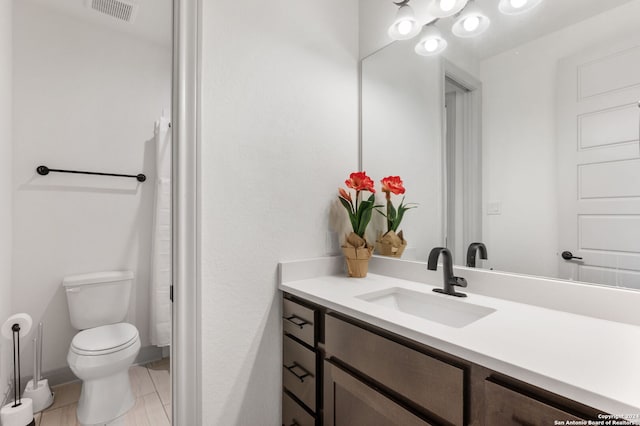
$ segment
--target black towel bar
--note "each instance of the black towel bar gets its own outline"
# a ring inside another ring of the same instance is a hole
[[[132,175],[121,174],[107,173],[98,172],[80,171],[67,170],[57,169],[51,169],[45,166],[40,165],[42,166],[38,166],[36,170],[39,175],[47,175],[51,172],[69,173],[82,174],[95,175],[108,176],[125,177],[136,178],[140,182],[146,181],[146,177],[144,174]]]

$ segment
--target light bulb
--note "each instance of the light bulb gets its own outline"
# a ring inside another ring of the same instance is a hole
[[[513,8],[518,9],[524,6],[528,3],[528,0],[510,0],[510,3]]]
[[[437,38],[432,38],[425,41],[424,40],[423,46],[424,44],[424,49],[428,52],[433,52],[437,50],[439,46],[439,42]]]
[[[410,33],[412,31],[413,27],[413,23],[409,20],[402,20],[404,21],[400,21],[397,25],[397,30],[400,35],[406,35]]]
[[[479,27],[480,23],[480,19],[477,15],[473,15],[468,17],[463,21],[463,28],[468,32],[472,32],[476,30]]]
[[[447,12],[451,10],[452,10],[456,3],[456,0],[440,0],[439,6],[442,11]]]

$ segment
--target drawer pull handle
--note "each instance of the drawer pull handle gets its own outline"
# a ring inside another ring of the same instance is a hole
[[[302,329],[305,325],[310,324],[310,323],[303,319],[295,315],[292,315],[288,317],[283,317],[284,320],[286,320]]]
[[[300,426],[298,422],[294,419],[290,426]]]
[[[303,383],[305,378],[311,376],[311,373],[310,373],[296,362],[292,362],[294,363],[290,366],[282,365],[286,369],[295,376]],[[297,368],[300,370],[302,370],[303,374],[298,374],[293,370]]]

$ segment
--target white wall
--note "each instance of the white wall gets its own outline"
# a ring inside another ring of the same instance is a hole
[[[277,262],[283,260],[313,257],[325,254],[329,212],[337,196],[337,189],[357,166],[358,96],[358,4],[356,0],[329,0],[306,2],[248,0],[241,2],[214,0],[202,3],[202,132],[200,152],[201,290],[203,422],[210,425],[280,425],[281,371],[281,296],[277,289]]]
[[[483,156],[485,209],[487,202],[502,201],[502,215],[486,216],[484,235],[489,251],[490,263],[495,269],[549,276],[557,276],[557,235],[556,150],[555,137],[556,67],[559,59],[582,51],[592,45],[627,36],[637,31],[637,18],[640,14],[640,1],[637,0],[480,62],[480,77],[483,83]]]
[[[12,0],[0,0],[0,95],[0,147],[0,325],[13,313],[11,307],[11,269],[12,227],[12,90]],[[8,389],[8,384],[11,366],[10,351],[10,343],[0,337],[0,404],[2,403],[4,396]]]
[[[108,270],[133,270],[137,276],[129,318],[139,329],[143,346],[149,345],[149,288],[148,283],[155,166],[153,138],[155,121],[170,104],[171,78],[171,57],[169,49],[69,17],[29,2],[15,2],[14,17],[14,212],[14,237],[13,309],[30,313],[35,322],[42,320],[45,324],[43,371],[65,367],[69,343],[76,332],[70,325],[67,304],[61,281],[67,275]],[[148,181],[141,185],[135,179],[55,174],[43,177],[36,175],[35,168],[41,164],[54,168],[127,173],[147,173]],[[31,363],[30,345],[23,357],[24,374],[29,374]]]

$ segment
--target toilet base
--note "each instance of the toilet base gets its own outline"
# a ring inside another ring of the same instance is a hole
[[[132,408],[135,402],[131,388],[128,372],[129,371],[125,370],[116,374],[110,376],[97,379],[83,381],[81,395],[78,403],[77,416],[80,423],[84,426],[93,426],[109,424],[111,422],[124,415],[128,410]]]

